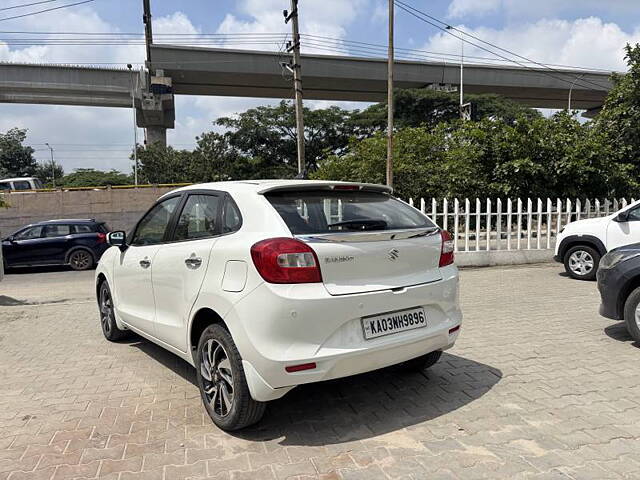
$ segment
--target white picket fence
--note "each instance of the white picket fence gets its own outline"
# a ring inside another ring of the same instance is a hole
[[[450,231],[454,237],[455,251],[460,252],[500,250],[537,250],[554,248],[557,234],[565,225],[573,221],[588,218],[606,216],[634,202],[623,199],[604,200],[556,199],[494,199],[427,199],[422,198],[417,202],[409,198],[409,203],[417,207],[443,229]]]

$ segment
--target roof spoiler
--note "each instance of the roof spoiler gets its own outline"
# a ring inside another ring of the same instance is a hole
[[[258,194],[263,194],[278,191],[290,191],[313,190],[340,190],[338,191],[354,190],[392,194],[394,190],[390,187],[385,185],[364,183],[336,182],[316,182],[304,181],[306,182],[287,184],[283,185],[271,186],[258,190]]]

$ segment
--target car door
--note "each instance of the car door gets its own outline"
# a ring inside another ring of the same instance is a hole
[[[152,283],[152,270],[156,255],[163,245],[172,219],[181,198],[179,194],[160,201],[149,210],[141,219],[136,226],[126,249],[119,254],[115,262],[114,271],[115,306],[117,314],[124,322],[132,327],[150,335],[155,335],[154,323],[155,311],[155,304]]]
[[[29,227],[17,232],[3,241],[2,244],[4,258],[8,266],[31,265],[40,263],[42,258],[42,244],[43,226],[39,225]]]
[[[188,193],[184,200],[171,237],[171,242],[165,245],[157,254],[154,261],[152,277],[156,309],[155,326],[157,339],[183,352],[187,352],[187,339],[186,328],[190,311],[198,295],[210,261],[212,249],[221,231],[220,226],[222,195],[208,191],[195,191]]]
[[[634,243],[640,242],[640,205],[635,207],[634,207],[627,212],[627,221],[622,222],[614,220],[609,221],[607,228],[607,250]]]
[[[72,245],[73,238],[70,224],[49,224],[44,227],[44,234],[41,243],[42,260],[47,263],[56,264],[65,262],[66,258],[66,254]]]

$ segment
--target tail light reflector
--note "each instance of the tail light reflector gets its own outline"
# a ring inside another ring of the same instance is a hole
[[[322,279],[318,260],[316,254],[307,244],[293,238],[273,238],[258,242],[251,247],[251,255],[255,266],[259,273],[266,282],[279,284],[304,283],[320,283]]]
[[[454,241],[452,236],[449,232],[445,230],[441,230],[442,243],[441,252],[439,263],[439,267],[443,267],[454,263]]]
[[[98,233],[97,235],[98,243],[105,243],[106,241],[106,234],[104,233]]]
[[[285,367],[286,372],[290,373],[307,370],[314,369],[316,368],[316,362],[312,362],[310,363],[288,366]]]
[[[454,327],[449,330],[449,334],[455,333],[456,332],[460,330],[460,325],[458,325]]]

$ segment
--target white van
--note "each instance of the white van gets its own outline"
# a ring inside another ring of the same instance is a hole
[[[22,177],[20,178],[11,178],[0,180],[0,192],[5,191],[23,191],[40,189],[44,188],[43,184],[40,179],[33,177]]]

